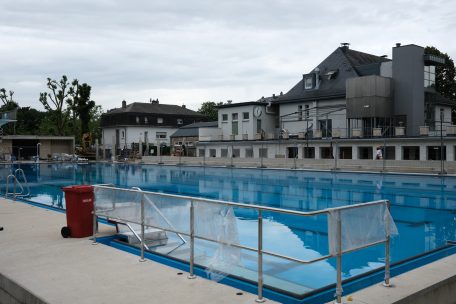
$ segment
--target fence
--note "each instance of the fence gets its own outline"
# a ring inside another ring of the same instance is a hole
[[[389,212],[389,202],[385,200],[308,212],[290,210],[254,205],[151,192],[132,189],[122,189],[107,185],[95,185],[95,199],[94,224],[99,216],[120,222],[137,225],[141,232],[137,234],[141,242],[141,260],[144,260],[144,250],[148,248],[145,242],[145,228],[153,228],[176,234],[186,243],[182,236],[188,238],[189,254],[189,278],[194,278],[195,252],[195,243],[197,239],[217,244],[217,250],[213,257],[206,266],[211,269],[213,273],[220,274],[238,265],[240,254],[238,250],[246,250],[257,254],[257,271],[258,295],[257,302],[264,302],[263,293],[263,255],[267,255],[277,258],[302,264],[311,264],[331,258],[337,258],[336,298],[337,303],[341,303],[342,291],[342,258],[343,254],[379,244],[385,243],[385,285],[390,287],[390,236],[398,232]],[[329,253],[315,258],[306,260],[263,249],[263,240],[269,236],[263,234],[263,215],[267,212],[271,212],[300,217],[313,217],[326,215],[328,224],[328,241]],[[239,208],[255,212],[257,220],[257,247],[247,246],[240,243],[234,212],[234,208]],[[96,225],[94,225],[94,242],[96,242]]]

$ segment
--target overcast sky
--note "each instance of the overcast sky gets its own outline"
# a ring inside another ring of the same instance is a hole
[[[433,45],[456,60],[456,1],[389,1],[349,0],[345,1],[271,0],[198,1],[186,0],[173,1],[69,0],[0,0],[0,58],[1,62],[0,87],[15,91],[15,99],[21,105],[42,109],[38,99],[39,93],[46,90],[46,78],[60,79],[63,74],[92,86],[92,97],[104,110],[120,106],[122,100],[143,102],[157,98],[163,103],[185,105],[196,110],[203,101],[250,101],[282,91],[287,92],[307,72],[311,70],[343,42],[350,42],[353,49],[378,55],[387,54],[391,59],[391,49],[397,41],[403,44]]]

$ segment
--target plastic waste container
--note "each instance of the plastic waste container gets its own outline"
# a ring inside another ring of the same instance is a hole
[[[61,228],[61,233],[64,238],[71,237],[79,238],[91,236],[93,233],[93,214],[92,214],[94,207],[94,191],[92,186],[88,185],[78,185],[74,186],[70,186],[62,188],[65,194],[67,226]]]

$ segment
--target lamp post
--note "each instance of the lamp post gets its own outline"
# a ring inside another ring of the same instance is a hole
[[[40,156],[39,149],[41,145],[41,143],[37,143],[36,148],[36,162],[39,162]]]
[[[444,114],[444,110],[442,107],[440,110],[440,155],[441,169],[439,173],[439,175],[445,175],[446,173],[444,169],[444,160],[443,141],[443,124]]]

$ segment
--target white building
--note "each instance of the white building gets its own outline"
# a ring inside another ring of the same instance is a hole
[[[122,101],[122,107],[113,109],[103,114],[101,118],[102,136],[102,143],[105,149],[114,149],[116,154],[122,149],[130,150],[133,149],[139,149],[139,143],[143,144],[141,153],[147,153],[146,146],[170,146],[170,136],[181,127],[195,122],[208,121],[205,116],[197,112],[188,109],[184,106],[171,105],[167,104],[159,104],[158,100],[151,100],[151,103],[132,103],[127,105],[126,101]]]

